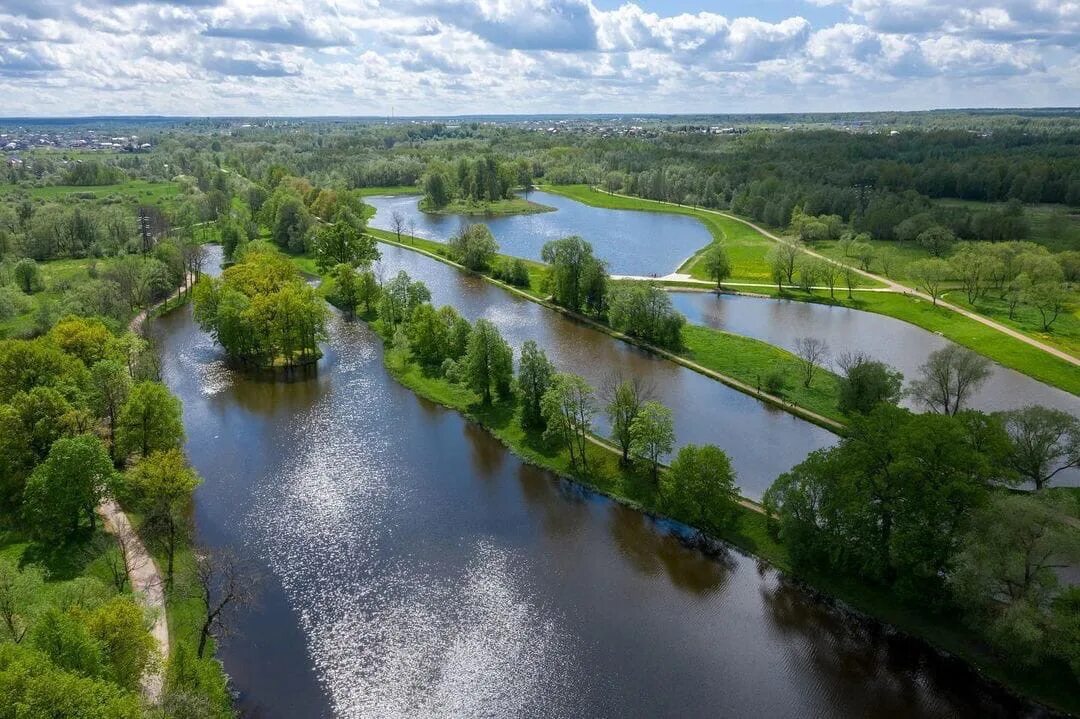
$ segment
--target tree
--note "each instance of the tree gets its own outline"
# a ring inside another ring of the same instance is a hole
[[[970,394],[976,391],[990,375],[991,369],[989,360],[958,345],[951,343],[945,347],[932,353],[924,364],[919,367],[920,377],[911,383],[908,392],[930,411],[951,415],[957,414],[966,403]]]
[[[144,458],[156,450],[168,450],[179,446],[184,436],[181,403],[165,386],[157,382],[143,381],[133,387],[127,400],[121,408],[117,423],[117,443],[124,456],[137,452]]]
[[[859,265],[863,271],[869,271],[876,254],[874,246],[867,242],[860,242],[854,244],[851,249],[853,254],[859,262]]]
[[[354,314],[359,301],[360,287],[360,279],[354,268],[350,264],[342,263],[335,266],[332,272],[334,283],[334,296],[336,304],[344,310],[347,317],[351,318]]]
[[[631,427],[643,404],[653,396],[652,388],[640,377],[634,376],[626,378],[616,372],[607,377],[603,392],[606,403],[606,413],[611,424],[612,434],[621,451],[621,462],[625,464],[629,463],[632,442]]]
[[[528,428],[544,428],[544,421],[541,404],[543,396],[551,386],[555,373],[555,367],[532,339],[522,344],[517,383],[522,396],[522,425]]]
[[[797,263],[801,253],[797,246],[791,243],[779,242],[770,249],[765,259],[770,266],[772,277],[777,283],[779,290],[781,286],[781,282],[785,281],[790,285],[794,284],[794,276]]]
[[[679,450],[662,481],[665,504],[672,507],[677,515],[692,525],[720,531],[732,525],[738,515],[739,488],[735,485],[736,474],[725,452],[714,445],[686,445]]]
[[[35,606],[41,599],[45,581],[45,573],[39,565],[31,564],[21,567],[12,559],[4,557],[0,559],[0,620],[9,640],[17,644],[23,640],[34,618]]]
[[[902,394],[903,375],[882,362],[874,361],[862,354],[842,355],[837,361],[843,372],[840,379],[838,407],[844,414],[868,414],[881,403],[898,404]]]
[[[125,690],[111,682],[66,670],[51,660],[48,654],[22,645],[0,643],[0,672],[3,677],[5,706],[17,708],[19,717],[77,717],[119,719],[142,719],[145,715],[138,693]],[[93,639],[84,630],[80,637],[88,642],[85,648],[93,650]]]
[[[142,458],[124,474],[123,487],[144,517],[143,530],[161,546],[166,558],[166,583],[169,588],[173,583],[175,554],[181,542],[185,525],[183,512],[190,502],[192,494],[201,481],[178,448],[162,451],[156,451]]]
[[[309,233],[314,221],[301,200],[294,196],[287,196],[278,207],[274,218],[271,236],[275,244],[289,252],[298,253],[303,252],[306,248]]]
[[[922,289],[930,296],[935,307],[943,291],[942,285],[951,275],[952,269],[948,262],[939,258],[933,258],[913,261],[909,266],[908,270],[911,276],[916,279]]]
[[[382,293],[382,289],[374,272],[369,270],[359,273],[357,285],[357,306],[363,305],[365,314],[370,314],[378,305]]]
[[[437,171],[426,174],[423,183],[425,204],[429,205],[433,209],[438,210],[443,208],[450,202],[449,182],[445,174],[441,171]]]
[[[703,260],[705,270],[710,278],[716,281],[717,287],[720,288],[723,282],[730,277],[732,270],[731,264],[726,251],[722,244],[715,242],[706,250]]]
[[[551,271],[549,275],[550,290],[556,303],[575,311],[591,309],[595,312],[601,311],[607,282],[606,266],[592,255],[592,246],[577,235],[548,242],[543,246],[541,256],[544,261],[551,265]]]
[[[132,381],[127,365],[119,359],[105,359],[98,362],[91,367],[90,373],[93,392],[93,404],[97,414],[106,418],[110,451],[115,461],[115,431],[120,410],[126,402],[131,391]]]
[[[935,225],[921,232],[916,238],[916,243],[923,247],[934,257],[942,257],[947,254],[949,250],[956,241],[956,238],[952,231],[939,225]]]
[[[987,636],[1012,656],[1031,657],[1049,653],[1055,648],[1050,640],[1055,633],[1045,609],[1060,590],[1058,571],[1080,559],[1080,535],[1065,524],[1063,510],[1040,496],[998,494],[974,514],[959,544],[960,548],[948,579],[950,588],[961,606],[967,607],[971,623],[987,627]],[[1027,623],[1029,631],[1016,632],[1018,620]]]
[[[401,235],[406,223],[406,219],[403,213],[399,210],[391,211],[390,220],[391,227],[395,234],[397,240],[400,244],[401,240]]]
[[[79,530],[82,520],[86,519],[92,529],[96,526],[95,509],[112,483],[113,466],[105,447],[99,439],[90,435],[80,435],[75,437],[57,439],[53,444],[45,461],[34,470],[27,481],[24,493],[24,511],[37,536],[47,539],[66,539]]]
[[[800,361],[803,374],[805,387],[810,387],[816,370],[826,361],[828,354],[828,345],[820,339],[809,337],[801,337],[796,339],[795,346],[795,352]]]
[[[403,269],[382,289],[379,310],[379,317],[388,327],[393,328],[399,324],[410,320],[413,311],[421,305],[430,301],[431,294],[426,285],[421,281],[413,281]]]
[[[238,559],[234,553],[228,550],[205,550],[196,551],[196,575],[200,597],[204,608],[197,651],[199,659],[204,656],[208,640],[212,637],[218,639],[229,634],[231,630],[230,620],[232,613],[255,602],[258,592],[259,576],[250,565]]]
[[[846,264],[841,268],[847,290],[847,295],[848,299],[852,299],[853,297],[852,291],[858,276],[855,268]]]
[[[451,238],[449,244],[456,260],[469,269],[475,271],[482,271],[488,268],[492,259],[498,251],[498,245],[486,224],[471,224],[464,227],[455,235]]]
[[[1023,408],[999,413],[1010,439],[1009,463],[1021,478],[1032,483],[1036,490],[1041,490],[1059,473],[1073,467],[1080,467],[1080,420],[1063,411],[1034,405]]]
[[[843,270],[837,263],[830,261],[823,261],[818,265],[819,276],[829,289],[830,293],[830,298],[835,299],[835,288]]]
[[[30,294],[44,289],[44,282],[41,270],[37,263],[32,258],[23,258],[17,262],[13,270],[13,275],[21,290],[26,294]]]
[[[571,374],[557,374],[541,400],[541,408],[546,427],[544,434],[545,440],[561,442],[567,449],[570,457],[571,467],[587,473],[588,469],[586,449],[588,441],[588,435],[595,412],[595,404],[591,387],[579,376]]]
[[[615,283],[609,291],[607,304],[609,324],[615,330],[660,346],[677,349],[682,346],[682,328],[686,319],[674,308],[669,294],[656,285],[640,282]]]
[[[1060,283],[1049,281],[1035,283],[1028,288],[1024,295],[1026,301],[1037,309],[1041,318],[1043,331],[1049,332],[1053,324],[1065,309],[1068,298],[1068,294]]]
[[[373,237],[364,234],[348,222],[338,221],[321,229],[315,234],[312,244],[318,266],[323,272],[339,264],[345,264],[351,267],[366,267],[381,257]]]
[[[630,424],[631,445],[633,452],[645,458],[651,463],[653,480],[659,481],[660,458],[673,450],[675,438],[673,414],[671,410],[658,402],[649,400],[643,404]]]
[[[469,339],[464,361],[465,376],[467,385],[480,394],[485,405],[491,403],[493,391],[501,399],[508,397],[511,390],[513,375],[512,351],[495,326],[489,320],[479,319],[473,326]]]
[[[147,668],[156,657],[156,641],[148,630],[143,610],[130,596],[116,596],[93,610],[87,618],[87,627],[90,634],[101,645],[104,661],[104,674],[113,682],[129,690],[136,690]]]
[[[969,303],[973,303],[983,295],[994,276],[998,271],[996,266],[999,261],[978,247],[965,247],[962,251],[958,251],[950,260],[951,272],[960,280]]]

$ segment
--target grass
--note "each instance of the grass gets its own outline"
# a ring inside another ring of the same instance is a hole
[[[1008,304],[991,294],[981,297],[973,303],[968,302],[966,294],[961,290],[947,292],[944,297],[947,301],[977,312],[1002,324],[1018,330],[1039,340],[1080,357],[1080,294],[1074,291],[1072,305],[1063,312],[1052,325],[1050,332],[1044,331],[1041,316],[1035,308],[1028,305],[1022,304],[1017,307],[1013,318],[1009,318]]]
[[[117,203],[155,205],[163,207],[173,204],[180,192],[180,187],[177,183],[169,182],[156,183],[143,180],[129,180],[122,183],[98,186],[84,186],[54,185],[35,187],[13,184],[0,184],[0,200],[10,201],[22,196],[26,196],[33,200],[47,201],[92,203],[114,198]]]
[[[358,188],[357,192],[363,197],[418,194],[420,192],[417,187],[410,185],[404,186],[383,186]]]
[[[697,325],[685,325],[682,333],[685,349],[678,354],[715,371],[732,377],[761,390],[770,374],[777,373],[785,380],[784,400],[842,423],[849,420],[838,408],[840,377],[822,367],[817,369],[810,387],[805,387],[803,364],[797,356],[773,345],[747,337]]]
[[[469,200],[454,200],[444,207],[435,209],[422,200],[419,206],[422,212],[437,215],[461,215],[483,217],[490,217],[525,214],[533,214],[554,211],[554,208],[517,197],[492,201],[476,202]]]
[[[37,316],[43,307],[50,304],[59,307],[60,303],[67,291],[90,279],[91,268],[95,266],[98,271],[104,270],[116,258],[82,258],[78,259],[58,259],[38,263],[44,280],[45,288],[41,291],[26,296],[27,306],[25,310],[0,322],[0,337],[21,337],[30,335],[35,331],[37,324]],[[132,310],[131,317],[136,313]]]

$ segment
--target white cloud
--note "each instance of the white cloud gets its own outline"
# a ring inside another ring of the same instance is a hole
[[[1080,87],[1074,72],[1080,65],[1080,0],[809,0],[815,5],[838,5],[848,16],[844,22],[816,27],[798,13],[806,1],[792,0],[788,17],[774,21],[706,12],[671,14],[647,11],[631,0],[612,10],[602,10],[587,0],[0,0],[0,81],[9,114],[124,112],[195,114],[382,114],[391,103],[402,113],[601,111],[776,111],[806,109],[811,97],[819,110],[945,105],[953,97],[977,105],[1079,104]]]

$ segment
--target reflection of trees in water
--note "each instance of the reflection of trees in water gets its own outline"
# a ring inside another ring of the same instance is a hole
[[[507,449],[485,429],[472,421],[464,421],[462,425],[466,442],[470,450],[470,459],[479,477],[484,480],[495,477],[502,467],[507,455]]]
[[[675,587],[696,595],[711,593],[723,587],[735,567],[734,561],[727,550],[723,549],[715,556],[709,556],[700,551],[687,546],[680,537],[663,529],[654,519],[640,512],[612,502],[609,508],[609,525],[614,543],[628,563],[641,573],[651,576],[664,572]]]
[[[564,538],[578,534],[589,515],[588,498],[578,484],[560,478],[550,473],[525,464],[520,464],[517,473],[523,497],[531,508],[538,514],[541,526],[546,534],[552,537]]]
[[[971,669],[959,660],[940,655],[920,641],[893,633],[882,624],[829,607],[813,598],[805,588],[780,576],[774,582],[762,582],[762,596],[772,627],[787,639],[789,661],[782,671],[791,677],[805,676],[836,703],[838,716],[911,717],[998,717],[1024,715],[1025,706],[1003,692],[987,684]]]

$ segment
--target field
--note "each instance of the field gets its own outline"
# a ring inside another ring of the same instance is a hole
[[[526,214],[532,214],[553,211],[551,207],[517,197],[489,202],[476,203],[468,201],[455,200],[444,207],[439,209],[430,208],[424,201],[420,201],[420,208],[424,213],[439,215],[461,215],[482,218]]]
[[[177,183],[171,182],[157,183],[140,180],[130,180],[120,184],[93,186],[53,185],[38,187],[31,187],[10,184],[0,185],[0,201],[12,202],[24,196],[36,201],[65,202],[102,202],[107,204],[152,205],[163,207],[170,207],[181,193],[181,186]]]

